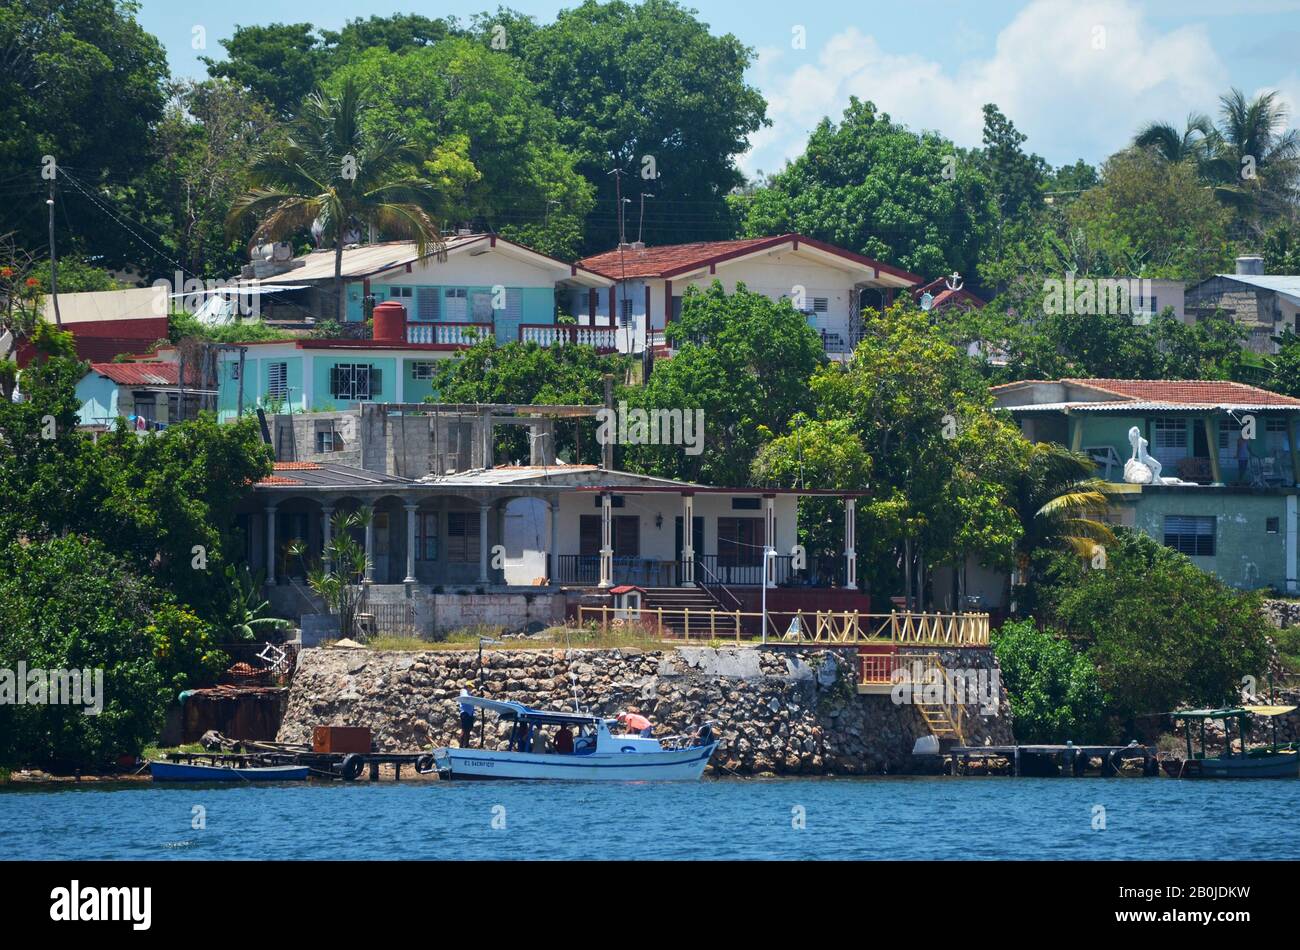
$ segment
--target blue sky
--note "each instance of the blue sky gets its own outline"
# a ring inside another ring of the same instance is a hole
[[[1250,93],[1276,88],[1296,115],[1300,104],[1300,0],[887,0],[743,0],[696,0],[691,4],[714,33],[732,32],[760,54],[748,77],[767,97],[773,126],[756,134],[741,164],[746,172],[771,171],[801,151],[809,130],[825,115],[838,116],[852,94],[871,101],[912,128],[937,129],[964,146],[979,144],[982,103],[995,101],[1029,137],[1028,147],[1057,165],[1081,157],[1095,163],[1126,143],[1140,124],[1155,117],[1178,122],[1191,110],[1214,112],[1218,94],[1234,84]],[[333,30],[354,17],[404,12],[465,17],[497,6],[497,0],[465,0],[397,5],[381,0],[316,0],[308,4],[283,0],[225,0],[221,4],[142,0],[139,19],[164,43],[175,75],[202,76],[201,54],[221,58],[220,41],[238,25],[308,21]],[[546,22],[572,3],[518,0],[505,4]],[[194,26],[205,28],[207,50],[192,49]],[[796,31],[800,26],[807,40],[797,49]]]

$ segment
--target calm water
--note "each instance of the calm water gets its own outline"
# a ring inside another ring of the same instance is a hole
[[[134,786],[0,792],[0,851],[13,858],[103,859],[364,858],[870,859],[874,858],[1165,859],[1300,859],[1300,828],[1294,818],[1300,787],[1296,780],[1199,782],[1160,779],[892,778],[873,779],[734,779],[662,784],[369,783],[223,788]],[[206,810],[206,830],[190,827],[195,805]],[[1104,808],[1105,830],[1093,830],[1097,805]],[[792,827],[802,813],[805,827]]]

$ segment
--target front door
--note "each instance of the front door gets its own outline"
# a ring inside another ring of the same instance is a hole
[[[374,575],[376,583],[389,583],[390,541],[390,517],[388,512],[374,512],[374,538],[373,545]]]

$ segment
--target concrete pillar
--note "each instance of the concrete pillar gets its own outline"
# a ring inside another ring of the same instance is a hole
[[[856,578],[856,522],[855,517],[856,499],[850,497],[845,499],[844,548],[844,553],[846,564],[846,588],[852,590],[857,589]]]
[[[276,577],[276,505],[268,505],[265,510],[266,516],[266,584],[275,584]]]
[[[408,503],[404,505],[406,513],[406,575],[403,583],[410,584],[416,583],[415,570],[416,546],[417,540],[416,523],[417,505],[413,503]]]
[[[479,582],[485,584],[489,582],[489,548],[488,543],[489,533],[488,529],[490,504],[480,504],[479,508],[480,512],[479,526],[480,532],[480,559]]]
[[[332,517],[335,510],[329,506],[322,506],[322,557],[324,568],[327,573],[332,571],[332,558],[330,552],[330,547],[332,539]]]
[[[1220,465],[1218,445],[1219,421],[1215,416],[1207,416],[1202,419],[1207,444],[1213,485],[1224,485]]]
[[[550,523],[550,540],[548,550],[548,580],[551,585],[558,584],[560,575],[559,570],[558,532],[559,518],[559,507],[560,501],[558,496],[548,500],[548,511]]]
[[[599,588],[606,589],[612,586],[612,562],[613,558],[612,535],[612,495],[604,491],[601,495],[602,534],[602,546],[600,552],[600,573]]]
[[[530,465],[539,466],[551,465],[555,464],[554,430],[554,419],[545,419],[537,421],[529,425],[530,441]]]
[[[363,508],[363,515],[365,519],[364,549],[365,555],[364,584],[372,584],[374,580],[374,506],[368,505]]]
[[[682,493],[682,521],[683,525],[682,568],[682,585],[693,585],[695,581],[695,552],[693,546],[693,493]]]
[[[765,586],[770,587],[776,587],[775,558],[769,557],[768,552],[775,549],[775,528],[774,495],[764,495],[765,518],[764,545],[763,559]]]
[[[1298,515],[1298,499],[1296,494],[1291,494],[1285,497],[1285,583],[1287,592],[1294,595],[1300,588],[1300,553],[1297,548],[1300,541],[1300,515]]]

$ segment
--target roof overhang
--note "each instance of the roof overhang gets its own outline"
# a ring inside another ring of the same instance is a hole
[[[855,282],[875,287],[904,289],[920,285],[924,278],[887,264],[818,240],[795,234],[786,234],[730,252],[726,252],[703,261],[664,270],[659,276],[665,279],[688,278],[715,273],[717,268],[789,251],[810,258],[824,265],[848,272],[855,277]]]

